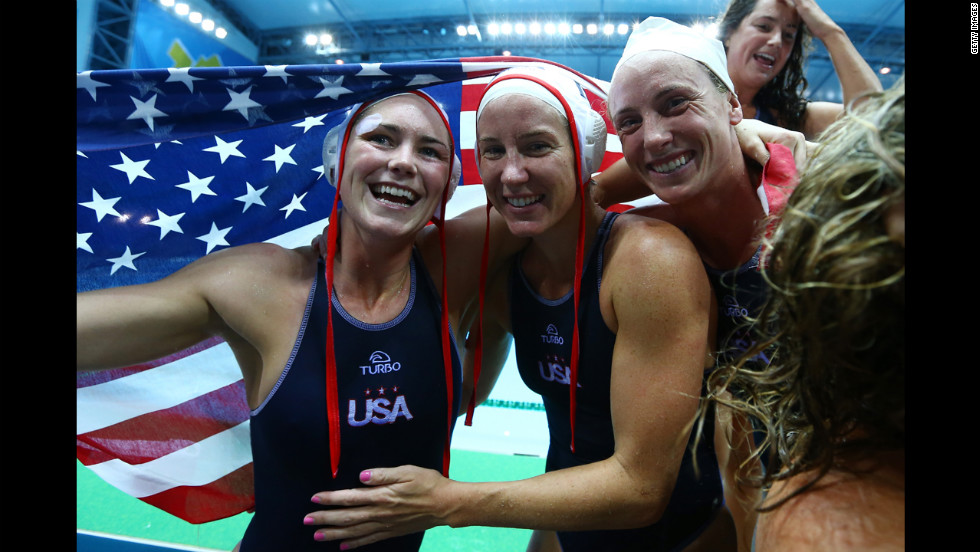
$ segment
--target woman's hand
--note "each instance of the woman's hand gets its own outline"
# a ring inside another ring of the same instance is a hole
[[[434,470],[409,465],[393,468],[377,468],[361,472],[360,480],[368,486],[363,488],[323,492],[313,495],[312,502],[330,508],[312,512],[303,519],[305,525],[325,526],[315,532],[314,538],[319,541],[343,540],[341,550],[348,550],[386,539],[426,530],[444,524],[451,509],[451,502],[448,498],[448,487],[454,483]]]
[[[822,41],[829,33],[840,31],[840,27],[820,8],[814,0],[784,0],[787,5],[794,8],[799,15],[801,20],[807,27],[813,35]]]
[[[763,166],[768,162],[770,155],[765,145],[767,143],[777,143],[785,146],[792,151],[798,169],[802,169],[808,157],[809,151],[815,144],[807,141],[803,133],[789,130],[778,126],[771,125],[755,119],[743,119],[734,127],[743,153]]]

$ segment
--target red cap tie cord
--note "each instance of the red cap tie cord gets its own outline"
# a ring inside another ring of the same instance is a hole
[[[480,102],[481,106],[489,90],[496,84],[512,79],[520,79],[530,81],[544,88],[556,98],[562,107],[569,126],[576,158],[575,175],[578,183],[577,190],[580,201],[580,218],[576,245],[575,268],[573,284],[573,307],[575,315],[573,325],[572,348],[569,371],[570,387],[569,392],[570,404],[571,450],[575,450],[576,399],[580,343],[578,317],[582,269],[584,262],[585,214],[585,202],[589,196],[584,192],[589,179],[583,177],[586,171],[586,158],[579,140],[580,135],[575,114],[565,97],[558,89],[546,80],[536,75],[532,75],[521,69],[506,71],[497,76],[484,90]],[[482,364],[482,324],[489,245],[489,216],[491,207],[488,200],[487,211],[488,219],[483,248],[483,257],[481,263],[479,307],[475,353],[473,390],[467,410],[466,425],[471,425],[480,371]],[[479,148],[476,148],[477,165],[479,168]],[[604,149],[604,141],[602,149],[597,155],[600,159]],[[535,68],[534,70],[549,71],[544,68]]]
[[[392,96],[371,102],[366,102],[356,107],[341,125],[345,125],[343,135],[338,138],[337,149],[336,190],[327,230],[325,269],[325,276],[327,291],[326,368],[326,397],[330,450],[331,474],[336,479],[339,467],[341,445],[340,430],[339,401],[332,315],[333,267],[338,237],[338,206],[340,199],[340,183],[352,123],[368,107]],[[451,194],[450,188],[455,185],[454,169],[458,173],[458,160],[455,155],[455,145],[450,124],[444,112],[432,98],[420,91],[409,91],[400,94],[412,94],[423,98],[436,110],[449,133],[451,155],[449,177],[442,193],[441,213],[432,219],[438,230],[442,257],[441,326],[441,343],[447,395],[447,424],[443,458],[443,475],[448,477],[452,426],[455,418],[452,359],[450,352],[451,340],[449,334],[449,327],[445,235],[444,224],[446,204]],[[329,160],[325,159],[325,168],[330,166]]]

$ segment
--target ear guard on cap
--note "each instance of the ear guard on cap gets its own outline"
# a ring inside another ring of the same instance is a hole
[[[584,158],[586,162],[586,170],[589,175],[593,174],[599,171],[606,149],[606,144],[608,133],[606,122],[598,112],[590,109],[589,112],[590,124],[583,126],[583,132],[585,140],[584,147]]]
[[[339,142],[340,132],[342,128],[346,128],[348,122],[345,118],[344,122],[335,126],[328,131],[323,143],[322,151],[324,175],[329,184],[336,188],[338,183],[337,167],[339,159]]]
[[[462,170],[461,166],[461,162],[457,154],[454,153],[452,163],[452,173],[448,185],[445,203],[441,203],[432,216],[433,220],[443,220],[445,217],[445,213],[448,203],[451,199],[461,179],[461,174]]]

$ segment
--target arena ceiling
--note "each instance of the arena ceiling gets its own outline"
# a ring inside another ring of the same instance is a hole
[[[239,29],[257,43],[259,64],[323,63],[342,56],[351,61],[396,61],[499,54],[507,52],[517,55],[544,58],[563,63],[598,78],[608,79],[627,37],[614,33],[606,36],[600,29],[606,24],[631,24],[653,14],[682,22],[709,21],[723,10],[726,0],[480,0],[211,0],[211,4],[235,20]],[[891,71],[881,77],[885,86],[905,70],[905,0],[819,0],[820,7],[848,32],[851,39],[875,70]],[[562,36],[502,34],[488,33],[490,23],[598,23],[600,31],[593,36],[586,32]],[[811,97],[833,99],[840,89],[823,45],[815,44],[808,72]],[[310,33],[331,33],[332,48],[307,46],[302,39]],[[457,27],[475,25],[477,33],[460,36]]]
[[[517,0],[178,0],[213,11],[257,49],[256,62],[260,65],[313,64],[344,62],[387,62],[509,54],[553,60],[600,79],[608,80],[626,41],[629,26],[651,15],[667,17],[682,23],[710,23],[723,9],[729,0]],[[887,87],[905,70],[905,0],[817,0],[821,8],[842,27]],[[840,88],[828,54],[816,40],[808,64],[809,98],[840,102]],[[493,24],[541,24],[542,33],[493,33]],[[586,31],[549,34],[543,30],[548,23],[598,27],[594,35]],[[131,10],[134,1],[162,2],[163,0],[91,0],[103,4],[119,4],[119,11]],[[330,34],[330,44],[308,45],[304,39],[309,35]],[[602,32],[605,25],[611,25],[612,34]]]

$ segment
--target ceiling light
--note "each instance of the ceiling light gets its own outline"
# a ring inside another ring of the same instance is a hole
[[[467,30],[465,26],[460,24],[457,28],[457,34],[462,37],[467,35]]]
[[[215,36],[220,39],[222,39],[226,37],[227,36],[227,32],[224,28],[220,27],[218,27],[215,31]]]
[[[177,3],[175,6],[175,12],[179,15],[187,15],[190,10],[189,6],[185,3]]]
[[[332,35],[331,35],[327,33],[324,33],[319,36],[319,40],[318,40],[320,45],[324,46],[328,45],[332,43]]]
[[[200,23],[203,19],[203,15],[199,12],[194,11],[196,12],[190,12],[189,15],[189,20],[193,23]]]
[[[554,35],[556,32],[556,27],[554,23],[549,22],[544,25],[544,30],[546,34],[550,35]]]
[[[596,34],[597,32],[597,25],[593,23],[591,23],[587,25],[587,33],[590,34]]]
[[[505,35],[508,35],[512,33],[513,27],[509,22],[504,22],[506,23],[501,24],[500,29],[501,33]]]
[[[467,33],[471,35],[475,35],[478,33],[478,29],[476,25],[475,24],[471,24],[467,26]]]
[[[540,34],[541,30],[541,25],[537,22],[532,22],[529,26],[529,31],[532,35],[536,35]]]
[[[558,33],[562,35],[566,35],[570,34],[570,26],[569,24],[565,22],[561,22],[558,26]]]
[[[577,23],[572,25],[572,32],[576,34],[581,34],[583,31],[583,25],[579,23]]]
[[[315,46],[318,40],[316,35],[312,34],[307,34],[304,40],[305,44],[309,45],[307,46]]]
[[[491,36],[495,36],[499,34],[500,30],[500,28],[499,24],[495,23],[489,23],[487,26],[487,31]]]
[[[606,23],[603,28],[603,32],[605,35],[609,35],[613,34],[614,30],[614,26],[610,23]]]
[[[215,22],[210,19],[206,19],[201,22],[201,24],[202,28],[206,31],[212,31],[215,27]]]
[[[526,25],[522,23],[518,23],[514,25],[514,29],[515,33],[519,35],[523,35],[525,33],[526,29]]]
[[[623,23],[618,25],[617,30],[618,34],[622,35],[626,35],[629,31],[630,27],[627,24]]]

